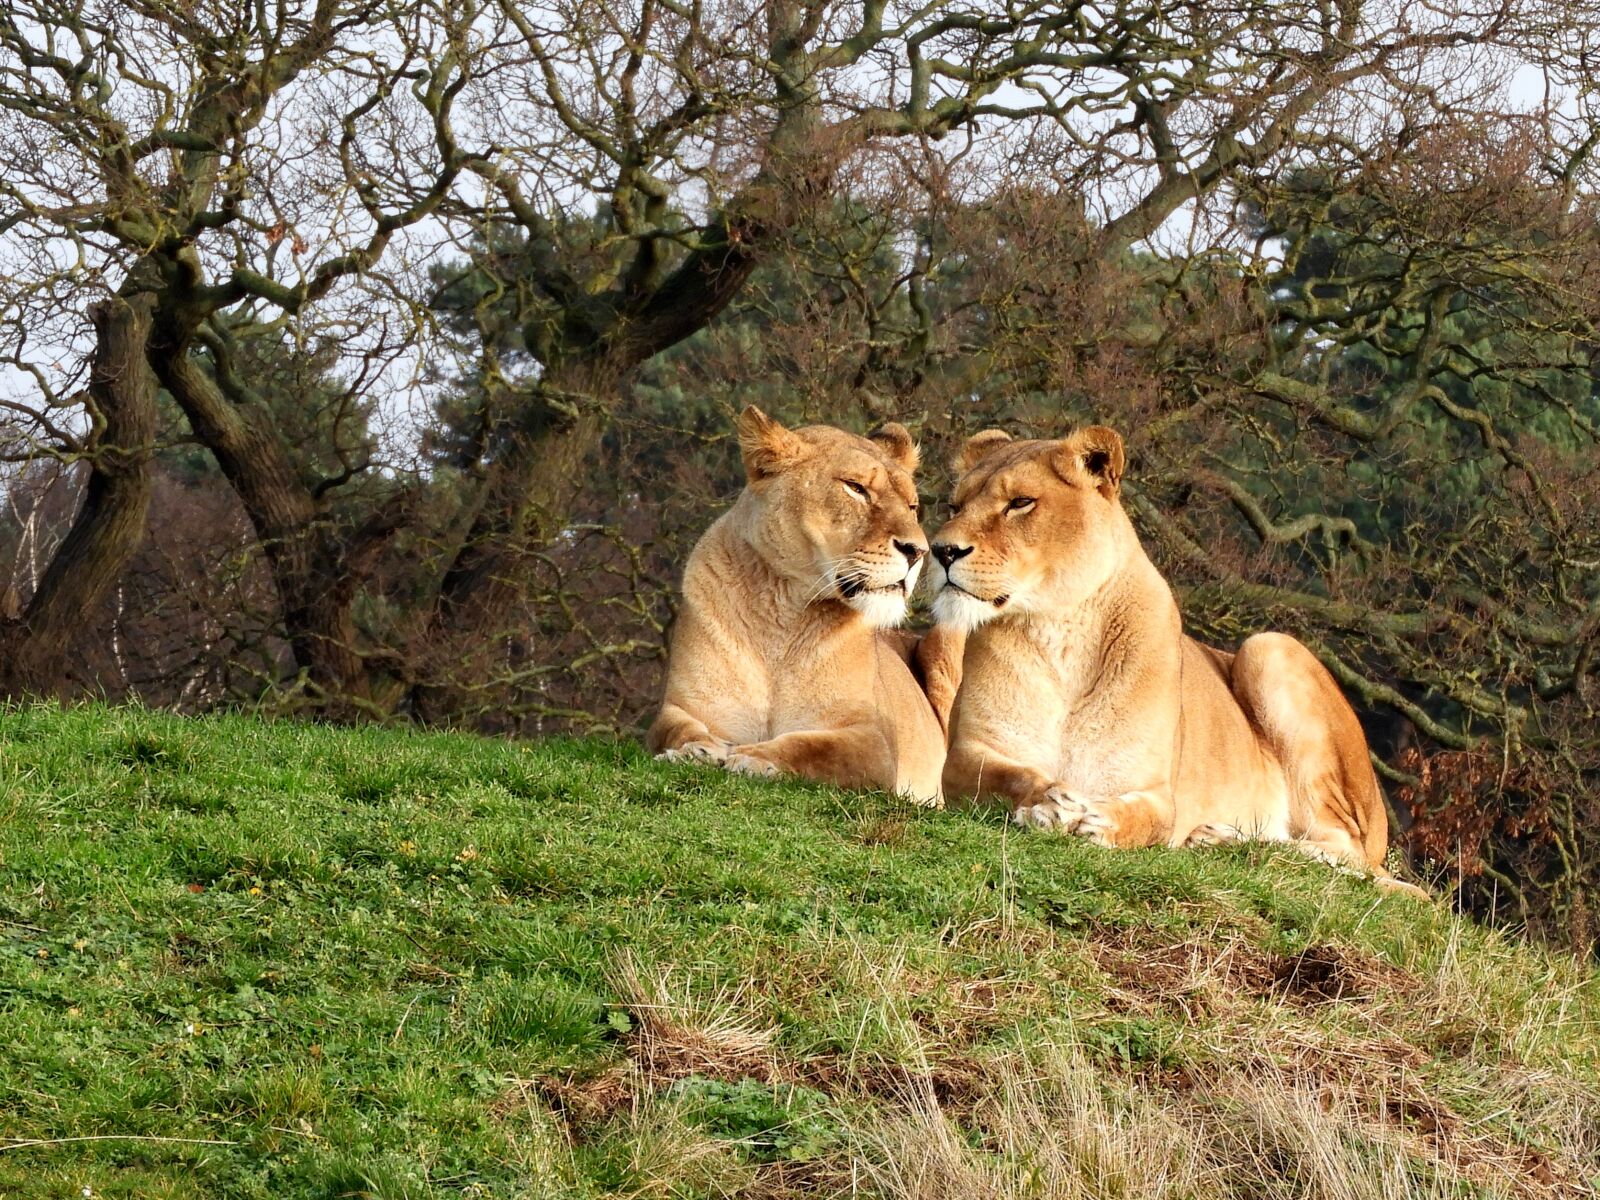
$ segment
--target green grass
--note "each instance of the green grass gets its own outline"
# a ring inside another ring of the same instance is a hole
[[[656,764],[630,742],[509,743],[459,736],[46,707],[0,710],[0,1197],[299,1197],[843,1195],[956,1196],[1582,1195],[1600,1183],[1600,979],[1576,965],[1277,849],[1110,853],[1072,840],[1018,833],[989,813],[927,813],[882,796],[750,782],[707,769]]]

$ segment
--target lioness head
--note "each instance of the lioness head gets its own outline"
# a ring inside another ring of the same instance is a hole
[[[1062,609],[1088,598],[1109,579],[1125,556],[1131,528],[1120,508],[1119,487],[1125,463],[1122,439],[1110,429],[1094,425],[1056,441],[1013,441],[1000,429],[978,433],[966,443],[953,464],[958,478],[953,498],[954,514],[932,541],[935,619],[970,630],[1002,614]]]
[[[745,536],[773,571],[804,588],[808,603],[835,599],[862,614],[871,625],[885,628],[901,621],[928,549],[917,519],[918,501],[912,478],[918,455],[908,430],[897,424],[886,424],[866,439],[829,426],[813,426],[789,430],[751,405],[739,417],[738,434],[747,476]]]

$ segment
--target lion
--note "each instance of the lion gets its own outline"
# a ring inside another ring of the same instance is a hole
[[[683,603],[673,631],[663,705],[646,738],[658,759],[717,762],[732,771],[759,776],[791,774],[844,786],[892,789],[925,804],[938,805],[944,753],[944,723],[913,671],[924,660],[937,668],[949,658],[933,644],[918,657],[915,637],[892,628],[901,622],[927,556],[913,477],[919,455],[906,428],[890,422],[866,438],[824,425],[789,430],[752,405],[739,418],[737,431],[748,483],[731,509],[711,525],[690,554],[683,579]],[[945,695],[954,693],[948,668],[935,672]]]
[[[1427,895],[1384,870],[1388,818],[1359,721],[1330,674],[1301,642],[1280,632],[1252,635],[1232,654],[1186,637],[1175,596],[1144,550],[1120,499],[1126,452],[1117,432],[1095,425],[1061,440],[1014,441],[1000,429],[977,434],[958,453],[953,516],[932,539],[935,620],[968,632],[943,779],[945,795],[1001,798],[1022,825],[1070,832],[1110,847],[1193,846],[1256,838],[1287,842],[1325,861],[1371,874],[1386,888]]]

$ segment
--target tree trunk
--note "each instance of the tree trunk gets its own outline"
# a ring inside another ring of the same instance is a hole
[[[586,485],[582,472],[603,431],[607,398],[585,392],[579,409],[573,416],[516,435],[492,464],[471,526],[440,586],[436,621],[450,629],[466,625],[479,630],[491,630],[515,599],[519,588],[507,567],[530,542],[553,536],[563,526],[576,498]]]
[[[156,381],[145,357],[152,324],[153,297],[141,292],[129,298],[116,297],[93,305],[88,312],[97,334],[89,387],[89,408],[95,426],[86,451],[90,472],[82,505],[20,620],[0,626],[0,692],[54,695],[64,690],[69,643],[81,632],[144,538],[152,485],[150,467],[157,420]]]
[[[580,470],[597,447],[621,381],[640,364],[705,328],[737,298],[762,258],[825,199],[844,152],[843,145],[819,145],[814,139],[819,99],[811,89],[784,94],[762,169],[719,220],[717,236],[710,236],[662,282],[622,301],[608,325],[545,376],[542,386],[552,394],[535,398],[545,409],[490,468],[489,480],[469,531],[442,583],[428,631],[433,641],[471,631],[492,636],[503,631],[518,591],[513,563],[526,548],[528,515],[538,515],[551,535],[564,523],[581,483]],[[438,689],[424,686],[412,692],[419,714],[430,721],[443,716]],[[576,410],[563,417],[561,400],[576,397]]]
[[[369,709],[370,687],[363,657],[357,649],[352,607],[359,588],[341,531],[302,477],[262,405],[232,402],[190,356],[186,338],[170,337],[154,358],[161,380],[180,404],[197,436],[210,449],[241,500],[265,554],[279,594],[283,626],[302,683],[320,714],[331,719],[350,719]]]
[[[528,549],[553,537],[566,521],[579,494],[588,486],[583,471],[601,437],[618,376],[610,364],[588,362],[548,374],[530,403],[519,415],[521,428],[505,438],[488,468],[466,532],[440,582],[428,624],[427,645],[417,657],[418,679],[409,696],[414,716],[434,724],[454,715],[461,680],[449,678],[454,649],[464,636],[482,645],[510,633],[511,615],[523,588],[521,560]]]
[[[729,223],[719,241],[700,250],[635,308],[618,315],[615,325],[590,346],[549,370],[520,418],[521,427],[490,465],[470,527],[442,579],[428,626],[428,657],[438,661],[420,664],[422,678],[409,694],[413,712],[420,719],[434,724],[452,717],[456,692],[443,664],[457,661],[452,645],[468,634],[481,641],[510,633],[510,617],[522,588],[518,561],[532,544],[555,535],[567,521],[576,497],[589,485],[582,472],[599,444],[623,380],[642,363],[709,325],[738,295],[766,249],[792,225],[794,214],[768,212]]]

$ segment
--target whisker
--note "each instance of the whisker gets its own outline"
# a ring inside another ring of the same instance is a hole
[[[825,561],[816,583],[806,597],[803,605],[808,606],[822,597],[841,581],[836,577],[839,568],[850,562],[852,556],[847,555]]]
[[[807,597],[805,604],[808,605],[823,597],[828,592],[842,582],[830,573],[823,576]]]

